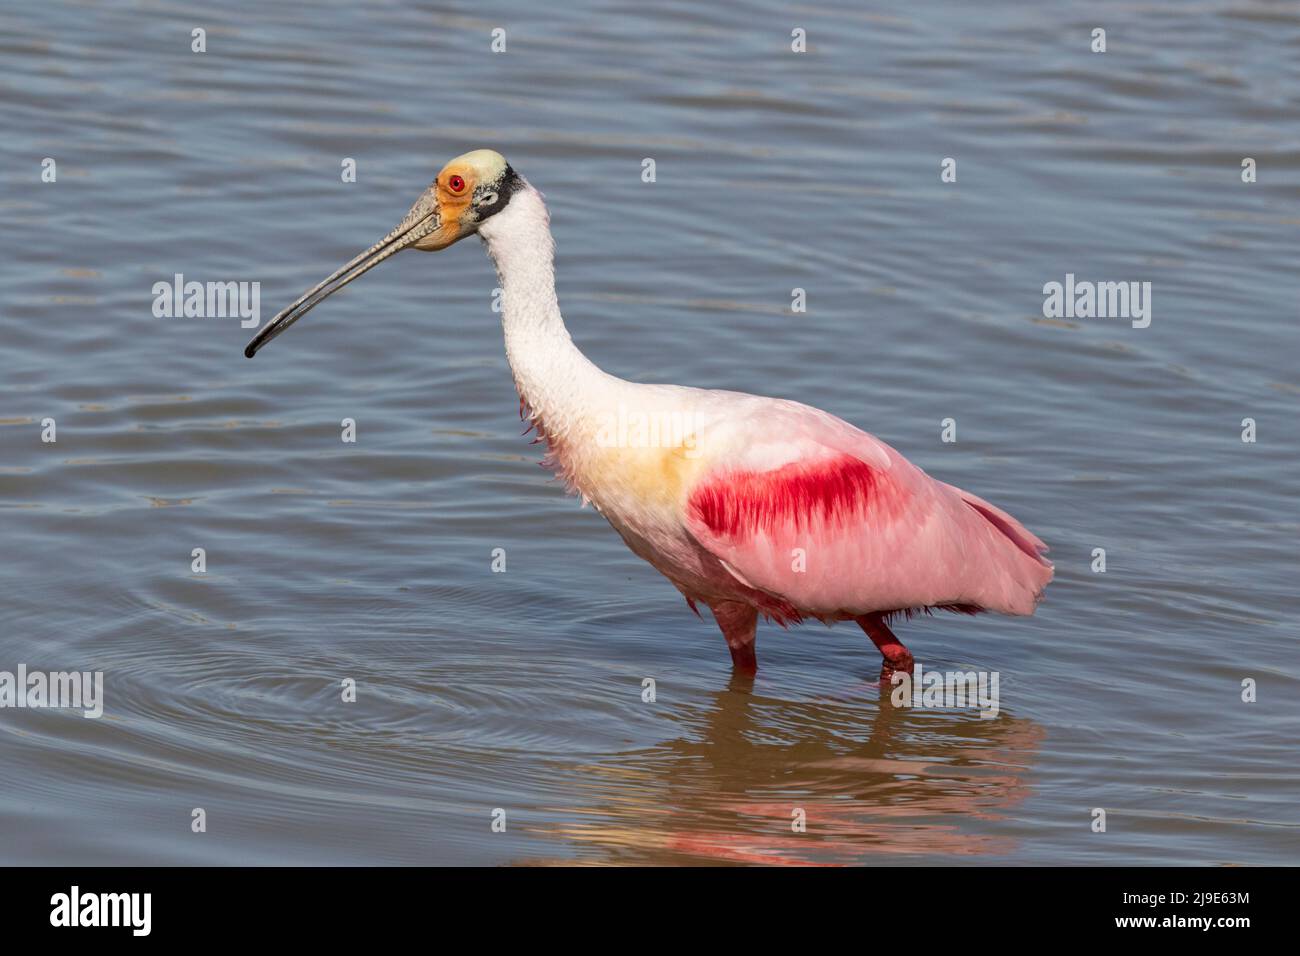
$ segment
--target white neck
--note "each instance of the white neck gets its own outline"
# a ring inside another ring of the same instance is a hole
[[[519,393],[552,438],[561,438],[591,411],[593,394],[618,382],[587,359],[572,341],[562,319],[555,292],[554,269],[554,244],[549,227],[549,216],[540,193],[528,184],[511,196],[505,209],[486,221],[479,230],[497,270],[502,292],[502,312],[507,356]]]

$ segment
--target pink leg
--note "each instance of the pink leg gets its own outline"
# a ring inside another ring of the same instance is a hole
[[[910,674],[913,670],[914,660],[912,654],[899,640],[885,623],[882,615],[876,614],[858,616],[856,620],[883,655],[882,673],[888,675],[895,671],[902,671]]]
[[[755,646],[757,619],[757,611],[748,605],[736,602],[721,602],[710,608],[723,634],[731,653],[734,669],[746,674],[754,674],[757,669]]]

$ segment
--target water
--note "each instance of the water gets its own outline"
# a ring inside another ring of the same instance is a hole
[[[50,710],[0,710],[0,861],[25,864],[691,862],[1260,864],[1296,861],[1300,672],[1295,644],[1297,200],[1300,196],[1300,11],[1288,3],[937,4],[870,14],[851,4],[793,7],[764,1],[743,6],[486,3],[465,11],[382,3],[259,4],[42,4],[3,13],[0,365],[0,667],[104,672],[105,717]],[[625,377],[775,393],[823,407],[884,438],[931,473],[1000,503],[1051,544],[1058,576],[1034,619],[933,617],[900,628],[924,666],[999,671],[1002,713],[881,708],[876,654],[855,627],[761,628],[757,680],[732,679],[722,640],[594,514],[560,493],[520,434],[486,257],[472,241],[436,256],[408,253],[364,277],[249,363],[237,319],[155,319],[154,282],[260,280],[263,320],[389,229],[446,159],[480,145],[499,149],[548,196],[557,240],[560,298],[576,340],[602,366]],[[1042,318],[1043,284],[1066,277],[1153,283],[1152,324]],[[792,28],[808,30],[810,53],[789,52]],[[1092,27],[1108,29],[1108,53],[1089,52]],[[808,312],[790,315],[792,288],[807,290]],[[957,183],[939,182],[942,158],[958,160]],[[207,28],[207,54],[190,52],[192,28]],[[1258,160],[1259,182],[1240,181],[1244,156]],[[39,182],[45,156],[57,160],[57,183]],[[507,29],[507,53],[488,51],[497,26]],[[357,443],[340,441],[341,419],[357,421]],[[791,832],[792,808],[807,812],[808,833]],[[340,182],[343,158],[357,160],[357,182]],[[1242,443],[1242,418],[1257,421],[1258,442]],[[1093,808],[1107,809],[1107,833],[1092,833]],[[1258,702],[1241,702],[1242,679],[1257,681]],[[191,573],[191,549],[202,547],[208,572]]]

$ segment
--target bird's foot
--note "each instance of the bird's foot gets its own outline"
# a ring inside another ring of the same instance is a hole
[[[882,648],[882,658],[881,681],[888,683],[896,672],[912,674],[914,670],[914,660],[912,654],[900,644]]]
[[[912,654],[891,631],[880,614],[858,616],[857,622],[867,634],[880,652],[883,658],[881,676],[882,682],[889,683],[896,672],[913,673],[914,663]]]

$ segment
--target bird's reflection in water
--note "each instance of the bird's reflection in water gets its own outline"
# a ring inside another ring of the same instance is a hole
[[[1028,795],[1027,775],[1043,734],[1036,724],[1004,714],[983,720],[975,710],[910,710],[892,706],[887,685],[862,700],[787,701],[755,695],[751,678],[735,676],[706,709],[680,714],[684,733],[658,747],[634,752],[582,770],[584,808],[574,811],[580,822],[559,826],[553,834],[574,843],[583,861],[628,864],[744,863],[755,864],[849,864],[889,856],[949,857],[1010,853],[1015,841],[996,833],[995,820]],[[799,809],[806,818],[806,832],[792,829]]]

